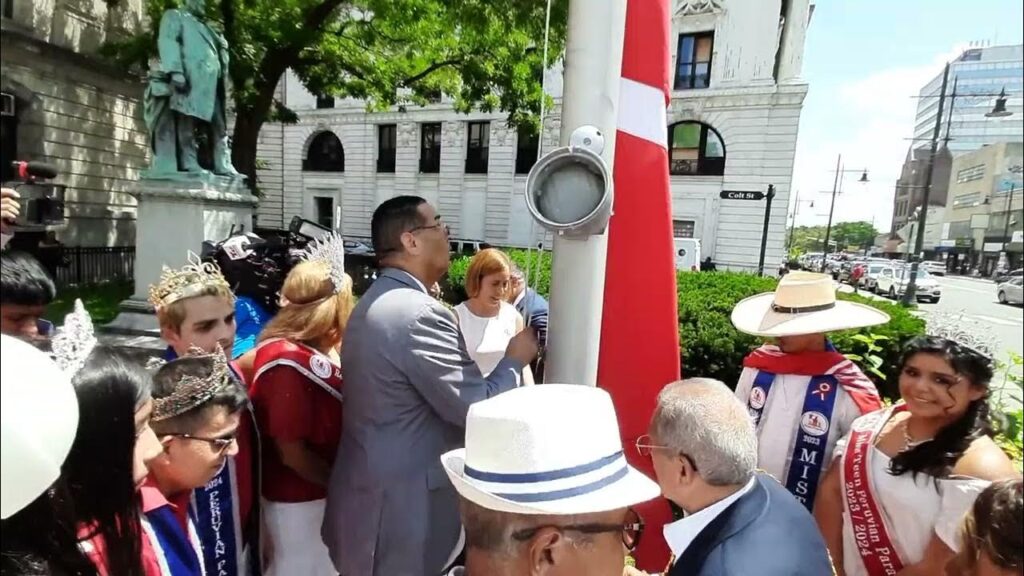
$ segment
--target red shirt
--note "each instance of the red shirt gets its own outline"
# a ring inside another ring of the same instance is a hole
[[[268,501],[289,503],[313,501],[325,498],[327,493],[326,487],[307,481],[282,462],[274,441],[296,442],[301,441],[330,466],[334,461],[341,435],[342,405],[340,400],[322,387],[327,386],[340,393],[342,385],[340,368],[322,354],[302,345],[282,340],[273,340],[262,344],[258,350],[254,364],[255,379],[250,391],[254,406],[257,425],[264,439],[262,446],[262,494]]]

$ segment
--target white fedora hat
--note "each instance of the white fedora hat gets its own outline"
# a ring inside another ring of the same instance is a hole
[[[607,392],[590,386],[547,384],[542,386],[522,387],[473,405],[469,410],[466,429],[466,447],[443,454],[441,461],[451,481],[461,496],[485,509],[518,514],[540,514],[563,515],[594,513],[627,507],[659,497],[660,489],[656,483],[626,463],[613,404]]]
[[[744,299],[736,305],[731,314],[731,320],[735,327],[742,332],[757,336],[774,337],[821,333],[872,326],[886,323],[891,319],[887,314],[869,306],[836,300],[836,290],[831,277],[827,275],[807,272],[792,272],[781,279],[775,292],[762,294]]]
[[[77,399],[68,374],[58,368],[57,364],[44,353],[29,344],[5,335],[0,335],[0,518],[6,519],[32,502],[59,478],[62,465],[71,447],[76,434],[79,414]]]

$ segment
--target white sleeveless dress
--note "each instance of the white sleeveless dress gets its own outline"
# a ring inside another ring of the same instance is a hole
[[[520,314],[511,304],[502,302],[498,315],[493,317],[480,317],[471,312],[465,302],[454,307],[469,354],[485,377],[492,372],[505,355],[506,349],[511,339],[517,333]]]
[[[891,459],[873,445],[872,468],[869,475],[872,491],[889,531],[889,535],[904,565],[908,566],[921,561],[932,536],[937,535],[954,553],[960,549],[959,529],[963,519],[977,497],[991,482],[975,478],[960,476],[937,478],[924,474],[914,475],[908,472],[899,476],[889,474],[888,469]],[[846,576],[869,576],[866,568],[859,555],[848,509],[844,500],[843,525],[843,566]],[[834,457],[841,464],[849,439],[847,435],[837,444]]]

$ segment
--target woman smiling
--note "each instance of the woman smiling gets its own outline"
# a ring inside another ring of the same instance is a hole
[[[993,369],[990,356],[952,340],[925,336],[911,341],[904,349],[899,380],[900,404],[857,418],[849,435],[837,445],[834,463],[825,478],[815,506],[815,514],[840,575],[855,576],[940,574],[958,547],[957,530],[961,520],[978,495],[990,482],[1019,475],[1009,459],[990,438],[988,395]]]

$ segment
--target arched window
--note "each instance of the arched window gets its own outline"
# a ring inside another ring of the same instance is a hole
[[[685,121],[670,125],[669,132],[670,175],[723,175],[726,156],[725,146],[719,134],[711,126],[695,121]]]
[[[325,131],[316,135],[310,143],[303,164],[303,171],[330,172],[344,172],[344,151],[340,140],[333,132]]]

